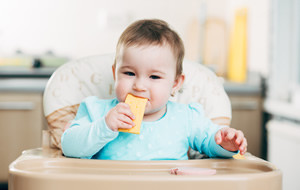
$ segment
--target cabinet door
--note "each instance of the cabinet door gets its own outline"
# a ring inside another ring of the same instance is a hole
[[[32,148],[41,147],[41,138],[42,130],[44,123],[42,112],[42,94],[38,93],[37,94],[27,93],[18,94],[16,93],[0,93],[0,156],[1,160],[0,165],[0,182],[6,182],[8,179],[8,167],[10,163],[20,156],[23,150]]]
[[[229,95],[232,106],[232,118],[231,127],[238,129],[243,131],[247,139],[248,145],[248,152],[256,156],[261,157],[262,143],[262,102],[260,96],[235,96]]]

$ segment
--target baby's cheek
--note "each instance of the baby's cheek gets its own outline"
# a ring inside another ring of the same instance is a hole
[[[125,102],[125,96],[122,94],[125,94],[121,91],[116,91],[116,98],[117,98],[119,102]]]
[[[145,112],[146,113],[148,113],[150,111],[151,107],[151,105],[149,101],[146,103]]]
[[[115,87],[115,91],[117,99],[121,102],[124,102],[126,97],[128,93],[128,91],[126,87],[123,83],[116,83]]]

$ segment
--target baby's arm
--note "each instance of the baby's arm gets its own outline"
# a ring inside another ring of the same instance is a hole
[[[215,134],[215,139],[216,143],[223,147],[225,149],[229,151],[237,151],[239,150],[241,155],[245,154],[247,150],[247,141],[242,131],[234,129],[235,128],[225,127],[221,129]]]
[[[193,104],[189,104],[190,111],[191,111],[188,117],[190,122],[188,125],[191,131],[190,132],[189,144],[192,149],[197,150],[201,153],[204,153],[210,157],[220,157],[229,158],[238,153],[237,150],[239,150],[238,148],[234,150],[232,149],[226,149],[227,147],[225,148],[218,144],[215,138],[215,137],[218,132],[218,131],[223,130],[227,131],[229,128],[228,126],[222,126],[214,124],[211,120],[206,117],[205,116],[204,111],[201,105],[196,103],[191,103]],[[222,140],[224,140],[223,137]]]
[[[107,107],[106,104],[102,104],[94,97],[89,97],[81,103],[77,113],[76,117],[73,121],[69,129],[66,130],[62,136],[61,141],[62,148],[64,155],[69,157],[86,158],[90,158],[98,152],[109,142],[113,140],[118,136],[118,132],[112,131],[107,125],[105,120],[105,116]]]

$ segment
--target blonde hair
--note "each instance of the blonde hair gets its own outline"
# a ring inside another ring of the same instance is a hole
[[[184,56],[184,46],[182,41],[178,34],[173,30],[169,26],[167,22],[157,19],[146,19],[144,20],[139,20],[129,25],[121,35],[117,44],[115,61],[113,66],[115,66],[117,62],[121,59],[123,49],[134,45],[138,46],[143,45],[162,45],[166,44],[170,45],[170,46],[177,61],[176,64],[176,78],[182,74],[182,64]]]

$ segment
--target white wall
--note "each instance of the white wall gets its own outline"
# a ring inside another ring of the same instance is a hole
[[[178,0],[80,0],[0,0],[0,55],[9,55],[13,54],[15,50],[20,49],[29,54],[41,54],[49,50],[53,51],[59,55],[67,56],[73,59],[94,54],[114,52],[118,38],[121,33],[128,24],[137,19],[144,18],[158,18],[166,20],[180,34],[184,41],[187,49],[187,56],[189,56],[189,50],[193,48],[187,42],[188,28],[191,24],[193,20],[198,19],[203,12],[201,8],[201,3],[206,3],[206,12],[208,17],[219,17],[226,21],[230,30],[234,13],[237,7],[244,5],[249,6],[249,33],[248,66],[249,70],[261,72],[266,75],[268,74],[269,51],[268,47],[269,7],[269,0],[185,0],[187,1]]]
[[[50,49],[61,55],[67,55],[73,58],[102,53],[113,52],[118,38],[125,27],[135,19],[144,18],[160,18],[165,20],[179,32],[182,37],[184,36],[185,28],[190,18],[198,14],[199,6],[199,0],[193,0],[182,1],[178,0],[153,0],[149,1],[131,0],[33,0],[28,0],[24,1],[18,0],[0,0],[0,54],[11,54],[17,49],[22,49],[25,53],[36,54],[42,53]]]

